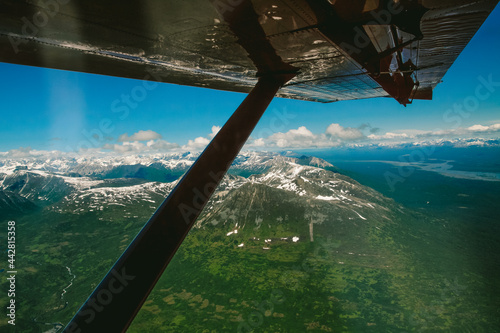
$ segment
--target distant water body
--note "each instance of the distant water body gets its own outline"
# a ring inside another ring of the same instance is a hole
[[[500,210],[498,203],[500,202],[500,147],[469,147],[465,148],[443,147],[414,147],[401,149],[385,148],[369,148],[337,149],[321,151],[309,151],[305,153],[322,158],[333,164],[341,172],[399,202],[410,208],[434,213],[441,216],[453,217],[463,220],[499,220]]]

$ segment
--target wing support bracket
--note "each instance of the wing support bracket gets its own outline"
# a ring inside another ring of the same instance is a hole
[[[157,282],[230,166],[280,87],[294,75],[267,75],[259,78],[257,84],[245,99],[150,219],[65,328],[63,332],[69,333],[94,332],[122,332],[126,331]]]

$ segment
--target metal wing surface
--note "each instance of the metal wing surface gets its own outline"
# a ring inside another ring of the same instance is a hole
[[[324,102],[391,96],[403,104],[410,103],[413,98],[431,99],[432,91],[495,6],[498,0],[467,1],[425,0],[421,1],[403,0],[251,0],[251,4],[263,31],[276,53],[284,62],[298,69],[300,73],[280,90],[278,97]],[[54,0],[36,1],[2,0],[0,4],[0,62],[52,68],[240,92],[249,92],[261,74],[248,54],[248,46],[243,47],[233,25],[224,19],[226,13],[237,9],[242,0],[192,0],[188,1],[158,0],[127,1],[105,0]]]

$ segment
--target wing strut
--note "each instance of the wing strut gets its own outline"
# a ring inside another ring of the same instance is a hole
[[[122,332],[126,331],[192,226],[218,185],[280,87],[287,81],[290,75],[269,75],[259,78],[257,84],[189,170],[147,223],[65,328],[64,332]]]

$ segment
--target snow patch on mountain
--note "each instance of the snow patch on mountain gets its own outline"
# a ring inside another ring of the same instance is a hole
[[[156,208],[176,185],[178,181],[170,182],[156,182],[145,179],[131,179],[127,178],[105,179],[99,178],[99,172],[107,172],[112,167],[128,165],[162,165],[171,168],[188,168],[197,158],[197,154],[186,153],[168,155],[162,154],[142,156],[89,156],[57,161],[53,159],[19,160],[10,163],[6,160],[1,161],[0,171],[4,175],[1,181],[0,189],[4,189],[8,178],[11,186],[16,185],[20,195],[30,199],[34,194],[23,189],[34,182],[33,191],[39,191],[44,186],[48,188],[44,179],[49,180],[61,190],[54,195],[48,190],[47,197],[53,199],[46,204],[55,203],[53,209],[61,211],[72,211],[76,213],[87,211],[98,211],[107,206],[127,206],[133,203],[142,203],[145,207]],[[356,213],[360,219],[364,219],[363,209],[373,209],[376,202],[370,200],[375,197],[372,192],[349,178],[340,174],[307,164],[312,163],[330,168],[333,166],[322,160],[303,156],[298,158],[274,153],[247,152],[238,156],[232,166],[247,171],[251,174],[248,178],[229,174],[224,177],[207,207],[206,211],[210,212],[214,207],[223,202],[230,193],[247,184],[259,184],[292,193],[310,202],[318,201],[325,204],[355,207],[361,213]],[[256,226],[261,226],[257,215],[254,217]],[[250,207],[254,199],[250,196],[248,204]],[[236,233],[239,228],[227,231]],[[12,177],[18,177],[15,183]],[[82,176],[83,172],[90,176]],[[39,177],[34,180],[32,176]]]

